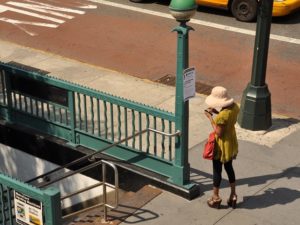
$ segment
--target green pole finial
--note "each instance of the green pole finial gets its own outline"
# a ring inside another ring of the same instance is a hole
[[[186,11],[196,9],[197,6],[195,0],[172,0],[169,7],[171,9],[169,10],[178,11]]]
[[[172,15],[177,21],[182,22],[186,22],[190,20],[193,16],[195,13],[197,6],[195,2],[195,0],[172,0],[169,7],[170,11]]]

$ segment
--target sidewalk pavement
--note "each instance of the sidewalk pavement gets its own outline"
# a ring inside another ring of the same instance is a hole
[[[230,224],[253,225],[280,225],[285,224],[290,225],[299,224],[300,218],[300,143],[300,124],[297,120],[280,115],[273,115],[273,125],[268,131],[249,131],[242,129],[237,125],[237,130],[239,142],[239,154],[237,159],[234,163],[237,179],[238,207],[234,211],[226,206],[226,199],[229,194],[228,182],[225,172],[221,190],[223,200],[221,209],[217,210],[206,207],[206,202],[212,187],[212,170],[211,162],[202,159],[201,152],[205,141],[211,129],[210,125],[203,113],[205,106],[204,102],[205,96],[198,94],[190,102],[189,154],[191,167],[191,180],[199,185],[202,195],[191,201],[187,200],[165,191],[142,208],[137,211],[134,215],[126,219],[122,224],[158,225],[165,224],[179,225],[183,224],[192,225]],[[0,61],[6,62],[13,61],[51,72],[49,75],[88,87],[173,112],[175,108],[175,88],[134,77],[111,70],[90,65],[44,52],[20,46],[0,40]]]

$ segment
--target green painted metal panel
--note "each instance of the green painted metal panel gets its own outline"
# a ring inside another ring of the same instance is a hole
[[[173,180],[176,184],[180,185],[184,185],[190,182],[189,170],[188,155],[188,146],[189,122],[188,124],[189,116],[189,101],[184,101],[184,84],[183,75],[184,71],[189,65],[189,31],[194,29],[186,25],[186,21],[183,22],[173,30],[177,32],[177,58],[176,81],[176,96],[175,113],[176,123],[175,121],[176,130],[180,130],[183,136],[176,137],[175,142],[176,149],[175,154],[175,166],[182,169],[181,173],[183,177],[178,174],[174,176]]]
[[[60,193],[56,188],[50,187],[45,190],[44,191],[43,200],[43,204],[45,205],[44,209],[45,217],[47,218],[46,223],[46,225],[51,225],[51,224],[55,225],[59,225],[62,224],[62,211],[60,205],[61,200],[60,199]]]
[[[11,177],[4,174],[0,173],[0,186],[5,187],[9,190],[16,191],[36,200],[41,202],[43,205],[44,225],[62,225],[61,209],[60,198],[60,194],[59,190],[55,188],[51,188],[43,190],[30,185]],[[5,201],[2,197],[0,204],[7,210],[11,212],[7,214],[10,216],[9,221],[13,221],[16,219],[12,215],[11,211],[13,211],[14,207],[11,203],[13,200],[13,194],[9,194],[8,197],[10,198]],[[4,219],[7,215],[1,217]],[[4,213],[4,210],[1,211]]]
[[[106,147],[111,144],[113,143],[104,138],[100,138],[94,135],[82,132],[82,131],[77,130],[76,133],[78,141],[80,144],[81,145],[92,149],[97,151]]]
[[[40,118],[33,117],[17,111],[14,111],[14,114],[13,123],[17,124],[21,124],[24,126],[32,128],[40,131],[41,132],[49,134],[66,140],[70,141],[71,136],[70,129],[69,127],[63,124],[55,123],[50,121],[44,120],[38,119]],[[27,121],[30,120],[30,123]]]
[[[121,160],[125,161],[130,164],[133,164],[138,166],[152,171],[163,175],[169,178],[176,173],[172,172],[173,163],[172,161],[164,160],[158,157],[152,156],[134,149],[132,149],[123,145],[119,145],[119,146],[111,148],[101,153],[103,153],[114,157]],[[100,151],[105,148],[113,143],[104,139],[100,139],[91,135],[86,134],[78,133],[78,137],[82,146],[87,146],[97,151]]]
[[[0,63],[0,67],[9,82],[9,74],[14,74],[14,76],[23,76],[61,89],[67,91],[67,107],[62,105],[31,96],[15,91],[9,94],[10,107],[3,109],[0,104],[1,111],[12,122],[36,129],[40,131],[69,141],[73,144],[79,144],[97,151],[104,148],[113,143],[116,139],[120,140],[134,134],[137,128],[140,131],[146,128],[152,128],[173,133],[177,130],[181,130],[184,117],[188,115],[181,107],[181,103],[176,104],[177,109],[175,114],[141,104],[122,98],[114,96],[52,77],[18,68],[16,66]],[[159,138],[157,134],[152,134],[148,131],[145,137],[140,135],[123,144],[106,151],[107,154],[122,160],[158,173],[163,175],[174,181],[179,185],[184,185],[186,179],[184,171],[178,172],[178,170],[185,170],[185,158],[186,152],[183,152],[186,148],[184,139],[178,136],[174,142],[171,137],[167,138],[163,137]],[[186,50],[187,46],[186,39],[187,33],[183,33],[184,39],[179,46]],[[187,61],[178,62],[178,66],[184,68]],[[179,98],[182,99],[182,93],[178,92]],[[178,152],[174,155],[175,144]],[[173,165],[173,155],[177,163]],[[10,85],[8,81],[6,87]],[[178,143],[182,144],[180,147]]]
[[[70,91],[77,92],[81,93],[81,94],[89,96],[103,100],[111,103],[117,105],[124,107],[127,107],[136,111],[144,112],[168,120],[175,121],[174,114],[166,111],[149,106],[137,103],[133,101],[126,99],[114,96],[107,93],[102,92],[95,90],[76,84],[71,83],[67,81],[46,75],[41,75],[35,72],[30,72],[26,71],[14,66],[10,66],[0,61],[0,68],[5,71],[12,73],[16,76],[26,76],[39,81],[44,82],[47,84],[53,85],[57,87],[66,89]]]
[[[105,151],[104,153],[110,156],[112,156],[130,164],[132,164],[152,171],[167,177],[167,178],[171,178],[175,173],[174,172],[174,167],[172,163],[170,162],[164,161],[158,158],[152,157],[146,154],[130,150],[126,148],[118,147],[114,147]]]

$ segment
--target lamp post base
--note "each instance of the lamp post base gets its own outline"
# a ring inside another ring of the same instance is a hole
[[[266,84],[263,86],[255,86],[249,83],[243,94],[241,104],[241,108],[238,120],[238,122],[242,128],[248,129],[254,131],[263,130],[267,130],[272,125],[271,104],[271,95]]]

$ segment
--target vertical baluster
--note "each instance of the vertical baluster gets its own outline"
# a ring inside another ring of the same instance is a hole
[[[27,98],[25,95],[24,97],[25,111],[27,114],[28,112],[28,105]]]
[[[6,118],[8,122],[12,122],[14,119],[14,117],[12,111],[14,107],[13,106],[13,94],[11,86],[11,78],[8,74],[7,75],[3,69],[3,72],[5,84],[7,95],[7,114]]]
[[[100,101],[101,100],[97,99],[97,114],[98,128],[98,135],[100,138],[101,134],[101,122],[100,111],[101,113],[100,108]]]
[[[114,118],[113,109],[113,105],[114,104],[110,103],[110,111],[111,117],[110,115],[111,121],[111,140],[114,141]]]
[[[16,94],[14,91],[13,93],[14,107],[16,110],[17,108],[17,101]]]
[[[139,132],[143,131],[142,130],[142,115],[140,111],[139,113]],[[139,134],[139,150],[142,151],[142,134]]]
[[[118,141],[122,140],[121,139],[122,134],[121,129],[121,110],[119,105],[117,106],[118,112]]]
[[[6,105],[7,103],[6,97],[5,84],[4,75],[4,71],[1,71],[1,78],[2,88],[3,100],[3,104]]]
[[[65,109],[65,124],[68,125],[69,125],[68,114],[68,109]]]
[[[105,127],[105,137],[107,140],[108,132],[108,125],[107,110],[107,105],[106,101],[103,101],[104,107],[104,113]]]
[[[169,137],[169,161],[173,160],[172,159],[172,137]],[[169,121],[169,133],[172,133],[172,123],[173,122]]]
[[[37,110],[36,116],[40,116],[40,110],[41,112],[39,105],[40,104],[42,104],[41,100],[39,104],[39,102],[40,101],[36,100],[36,104]]]
[[[18,93],[19,99],[19,110],[22,110],[22,106],[23,108],[22,103],[22,96],[19,94]]]
[[[63,120],[62,115],[62,111],[61,110],[63,109],[59,108],[59,121],[61,124]]]
[[[91,107],[90,106],[91,120],[92,130],[92,134],[96,133],[95,132],[94,133],[95,129],[94,121],[95,123],[94,118],[94,102],[92,97],[90,97]]]
[[[80,95],[81,94],[77,93],[77,97],[78,107],[78,114],[79,120],[78,118],[79,124],[79,129],[81,130],[82,129],[82,125],[81,110],[81,100]]]
[[[163,158],[164,160],[165,156],[165,135],[162,135],[162,139],[161,146],[162,147],[161,158]],[[161,119],[162,127],[162,132],[165,132],[165,123],[164,119]]]
[[[87,108],[87,104],[86,95],[83,95],[84,99],[83,97],[84,103],[84,119],[85,131],[88,132],[88,123]]]
[[[39,101],[35,100],[36,114],[37,117],[39,115],[39,111],[38,102]]]
[[[157,133],[155,133],[153,134],[154,148],[154,154],[156,157],[157,153]],[[157,130],[157,118],[154,116],[153,124],[154,128],[154,130]]]
[[[33,114],[33,102],[31,96],[29,100],[30,110],[30,114],[34,115]]]
[[[11,193],[11,188],[7,188],[7,191],[8,205],[9,221],[9,225],[13,225],[14,224],[13,221],[12,206],[11,202],[12,198]]]
[[[125,132],[125,138],[129,137],[128,136],[128,120],[127,113],[127,109],[125,106],[124,111],[124,116],[125,128],[124,126]],[[128,140],[125,141],[126,146],[128,146]]]
[[[50,109],[50,105],[47,101],[46,106],[47,104],[47,110],[48,120],[51,120],[51,113]]]
[[[147,129],[147,142],[146,153],[149,153],[150,145],[150,134],[149,129],[148,131]],[[149,114],[146,114],[146,126],[148,130],[150,125],[150,121]]]
[[[136,134],[135,133],[135,114],[133,109],[131,110],[132,118],[132,135]],[[133,136],[132,147],[133,148],[135,148],[135,138],[137,137]]]
[[[0,184],[0,198],[2,203],[1,206],[2,222],[6,223],[5,222],[6,220],[5,209],[5,204],[6,202],[4,196],[3,190],[3,186],[4,185]]]
[[[52,105],[53,114],[54,118],[54,121],[56,121],[56,109],[55,105]]]
[[[76,134],[76,129],[78,125],[77,123],[76,106],[76,96],[75,92],[69,90],[68,93],[68,106],[70,122],[70,139],[69,139],[71,143],[76,144],[80,144],[80,138],[77,139]]]

